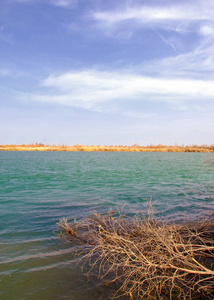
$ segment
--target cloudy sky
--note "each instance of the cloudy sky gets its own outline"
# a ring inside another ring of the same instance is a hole
[[[16,143],[17,144],[39,142],[47,144],[72,144],[130,145],[137,143],[141,145],[156,144],[213,144],[214,118],[214,0],[116,0],[0,0],[0,144]]]

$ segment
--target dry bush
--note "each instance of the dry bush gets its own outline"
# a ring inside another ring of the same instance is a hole
[[[143,216],[128,217],[122,215],[114,217],[114,213],[100,214],[95,213],[89,217],[84,218],[79,221],[75,221],[68,225],[67,219],[62,219],[59,224],[60,229],[64,231],[74,243],[82,245],[80,248],[84,254],[80,260],[85,264],[91,266],[89,272],[96,270],[99,278],[108,280],[108,285],[113,282],[117,284],[117,289],[112,298],[118,298],[125,295],[129,299],[214,299],[214,293],[214,217],[212,216],[205,221],[200,221],[182,225],[168,224],[156,220],[151,214],[147,217]]]

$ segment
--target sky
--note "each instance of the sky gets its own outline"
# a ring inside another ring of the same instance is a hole
[[[64,144],[69,145],[81,144],[86,145],[132,145],[136,143],[140,145],[160,144],[171,145],[214,144],[214,0],[208,0],[102,0],[0,0],[0,144],[20,144],[39,143],[60,145]]]

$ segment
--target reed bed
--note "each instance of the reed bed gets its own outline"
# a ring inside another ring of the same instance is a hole
[[[41,143],[32,144],[28,145],[27,144],[17,145],[0,145],[0,151],[71,151],[78,152],[82,151],[111,152],[197,152],[214,153],[214,145],[204,145],[176,146],[158,145],[140,146],[136,144],[131,146],[115,145],[116,146],[110,145],[112,146],[104,145],[105,146],[97,145],[75,145],[71,146],[63,145],[59,146],[53,145],[45,145]]]
[[[182,224],[169,224],[162,221],[156,220],[152,213],[146,216],[142,214],[131,217],[113,212],[105,214],[99,214],[95,213],[88,217],[85,217],[78,221],[73,220],[70,224],[66,219],[62,219],[58,224],[62,234],[65,234],[74,244],[79,245],[79,261],[84,265],[88,267],[89,274],[95,271],[99,279],[103,280],[105,285],[110,287],[114,285],[118,288],[113,293],[111,298],[132,299],[214,299],[214,214],[204,220]]]

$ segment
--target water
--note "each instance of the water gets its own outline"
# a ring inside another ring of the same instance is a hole
[[[210,167],[204,162],[213,159],[213,154],[197,153],[137,153],[97,152],[0,152],[0,299],[27,299],[34,300],[38,299],[51,300],[60,299],[91,300],[106,299],[104,288],[95,279],[89,282],[76,263],[76,259],[73,253],[73,249],[68,241],[60,239],[56,233],[57,227],[56,223],[63,217],[76,218],[89,214],[93,209],[102,212],[123,207],[130,215],[146,208],[148,198],[152,200],[156,215],[169,221],[179,220],[187,218],[197,218],[214,208],[213,197],[214,167]]]

